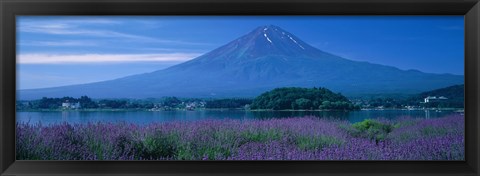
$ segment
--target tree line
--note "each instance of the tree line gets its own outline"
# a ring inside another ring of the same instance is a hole
[[[79,98],[68,97],[58,98],[53,98],[43,97],[42,99],[29,101],[17,101],[17,110],[42,109],[58,109],[62,108],[62,103],[66,102],[75,103],[80,103],[82,109],[156,109],[161,110],[184,109],[218,109],[222,108],[229,109],[233,109],[244,108],[256,110],[353,110],[361,108],[379,108],[377,107],[398,109],[405,108],[406,106],[422,108],[464,108],[464,85],[455,85],[448,87],[429,91],[414,95],[408,96],[389,97],[387,96],[365,97],[358,99],[349,100],[340,93],[335,93],[326,88],[305,88],[293,87],[277,88],[266,92],[252,99],[242,98],[209,99],[193,98],[165,97],[158,99],[145,99],[141,100],[133,99],[105,99],[93,100],[87,96],[82,96]],[[424,103],[423,99],[429,96],[446,96],[448,99],[436,102]]]
[[[251,104],[252,99],[241,98],[221,99],[209,99],[191,98],[165,97],[158,99],[145,99],[141,100],[133,99],[105,99],[93,100],[87,96],[82,96],[78,98],[69,97],[55,98],[44,97],[38,100],[24,101],[17,101],[16,106],[18,110],[35,110],[42,109],[49,110],[62,109],[62,103],[68,102],[71,103],[80,103],[80,109],[154,109],[163,110],[184,109],[188,108],[193,109],[201,109],[208,108],[213,109],[222,108],[226,108],[230,109],[235,108],[244,108],[246,104]]]
[[[358,104],[365,108],[376,108],[380,107],[385,108],[396,108],[400,109],[408,106],[418,108],[464,108],[464,85],[462,84],[460,85],[455,85],[447,87],[424,92],[417,94],[412,95],[394,96],[396,97],[388,96],[384,96],[366,97],[359,98]],[[425,98],[430,97],[444,97],[448,98],[438,101],[434,101],[426,103],[424,100]]]
[[[230,99],[217,99],[206,101],[206,108],[212,109],[221,108],[228,108],[232,109],[237,108],[243,108],[247,105],[251,104],[253,100],[251,99],[232,98]]]

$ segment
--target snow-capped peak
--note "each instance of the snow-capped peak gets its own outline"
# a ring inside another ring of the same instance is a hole
[[[305,50],[305,47],[296,40],[294,38],[291,34],[278,27],[274,25],[265,25],[267,26],[263,26],[260,28],[262,32],[264,37],[269,43],[273,44],[273,40],[277,39],[278,40],[291,40],[288,42],[292,42],[297,46],[303,50]]]
[[[269,38],[266,32],[268,29],[266,26],[263,31],[263,34],[267,41],[268,41],[272,44],[273,44],[272,40]]]

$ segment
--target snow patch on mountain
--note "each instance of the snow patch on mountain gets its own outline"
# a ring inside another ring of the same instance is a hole
[[[270,37],[269,39],[266,33],[264,33],[265,38],[272,44],[274,43],[270,40]]]
[[[291,40],[301,48],[304,49],[306,49],[302,46],[295,40],[289,35],[288,36],[290,39]]]

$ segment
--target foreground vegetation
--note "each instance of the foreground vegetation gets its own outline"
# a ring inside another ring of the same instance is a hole
[[[383,120],[367,120],[354,124],[344,121],[321,119],[314,117],[275,119],[246,121],[232,120],[209,120],[193,122],[177,122],[142,125],[123,123],[60,124],[48,126],[20,123],[16,124],[17,135],[16,156],[18,160],[461,160],[465,159],[464,150],[464,117],[460,115],[452,115],[447,117],[435,119],[412,119],[407,117],[402,119],[393,121]]]

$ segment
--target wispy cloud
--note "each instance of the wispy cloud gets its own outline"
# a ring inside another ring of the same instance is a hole
[[[152,62],[181,62],[186,61],[192,59],[201,55],[201,53],[169,53],[167,54],[81,54],[75,55],[61,54],[57,55],[49,54],[21,54],[17,56],[17,62],[20,64],[83,64],[97,63],[128,62],[144,62],[148,61]]]
[[[99,29],[95,29],[91,27],[86,27],[83,25],[94,24],[110,25],[119,24],[123,24],[117,21],[101,19],[85,20],[73,19],[71,20],[63,20],[41,21],[40,22],[34,21],[24,21],[19,23],[17,27],[20,32],[31,33],[35,33],[55,35],[62,35],[85,36],[97,37],[110,38],[117,38],[128,39],[135,42],[147,42],[167,44],[180,45],[210,45],[207,43],[199,42],[195,42],[176,40],[160,39],[152,37],[127,33],[123,32],[119,32],[112,30]],[[154,24],[152,24],[145,24],[150,26]]]
[[[92,18],[84,19],[80,18],[75,19],[75,18],[72,20],[58,20],[55,22],[64,23],[69,23],[86,24],[95,24],[104,25],[106,24],[110,25],[123,24],[124,22],[120,20],[116,20],[103,18]]]
[[[27,23],[19,26],[20,32],[37,33],[49,34],[58,35],[79,35],[99,37],[125,38],[140,40],[145,41],[155,40],[154,38],[124,33],[113,31],[107,30],[103,30],[83,29],[77,25],[65,23],[47,23],[43,24],[35,23]]]
[[[99,45],[98,41],[77,40],[76,40],[64,40],[60,41],[21,41],[17,44],[23,46],[31,46],[50,47],[48,46],[61,47],[80,46],[97,46]]]

